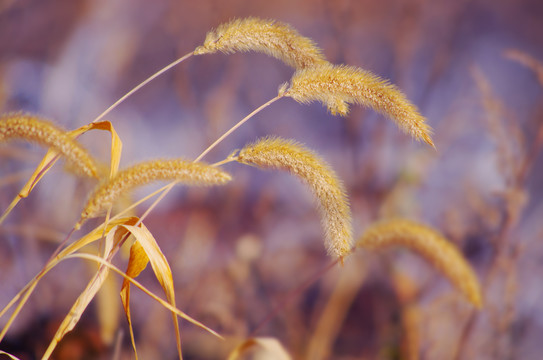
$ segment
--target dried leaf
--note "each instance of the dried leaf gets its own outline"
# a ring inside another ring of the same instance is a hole
[[[149,261],[149,259],[143,247],[139,242],[135,242],[131,247],[129,260],[126,275],[132,278],[136,278],[146,267]],[[130,302],[130,281],[125,278],[123,282],[120,294],[122,302],[129,326],[131,340],[136,359],[138,359],[137,352],[131,318],[129,300]]]
[[[6,333],[37,285],[40,280],[53,268],[62,260],[87,245],[102,238],[104,231],[103,224],[87,234],[64,249],[54,258],[30,281],[26,285],[17,295],[12,298],[8,304],[4,307],[0,313],[1,318],[14,304],[18,302],[17,306],[0,333],[0,340],[1,342]],[[108,225],[105,232],[108,233],[116,226],[125,223],[131,225],[136,224],[139,218],[131,217],[129,218],[123,218],[112,221]]]
[[[257,337],[255,338],[249,338],[235,348],[229,355],[227,359],[230,360],[252,359],[265,360],[288,360],[292,359],[288,353],[277,339],[268,337]]]
[[[222,336],[212,329],[206,326],[200,322],[189,316],[175,307],[172,306],[169,302],[165,301],[153,293],[136,280],[128,276],[121,270],[109,262],[105,260],[101,257],[95,255],[83,253],[78,253],[74,254],[68,255],[62,260],[76,258],[80,258],[94,261],[103,265],[109,268],[109,269],[122,276],[129,281],[135,286],[141,290],[163,306],[167,309],[174,313],[178,316],[199,327],[203,329],[222,340],[225,340]]]
[[[54,337],[43,356],[44,359],[48,359],[52,354],[54,350],[63,337],[74,328],[79,321],[84,311],[95,296],[98,291],[101,287],[109,273],[109,269],[107,266],[101,265],[95,275],[91,280],[75,302],[67,316],[66,316],[57,330]],[[126,230],[122,227],[118,226],[112,229],[107,235],[106,237],[104,254],[109,255],[113,249],[114,245],[126,234]]]
[[[126,229],[134,236],[145,252],[148,258],[157,279],[161,285],[171,306],[176,308],[175,299],[175,294],[171,270],[168,262],[152,235],[142,223],[140,227],[125,225],[122,226]],[[182,358],[181,349],[181,344],[178,320],[176,315],[172,312],[176,336],[179,357]],[[140,254],[140,261],[144,260]]]
[[[102,340],[106,345],[110,345],[113,343],[116,333],[119,328],[120,312],[120,305],[118,304],[117,297],[119,286],[120,285],[117,277],[111,276],[107,276],[96,296],[96,308],[99,326],[100,328],[100,336]],[[95,270],[97,266],[94,264],[88,264]]]
[[[9,357],[14,360],[20,360],[20,359],[13,355],[8,353],[1,350],[0,351],[0,355],[5,355]]]
[[[59,155],[56,150],[50,149],[46,154],[30,178],[5,211],[0,219],[0,225],[9,214],[22,198],[26,198],[41,179],[52,167],[59,159]],[[108,121],[107,121],[88,124],[68,133],[71,138],[76,138],[87,131],[95,129],[100,130],[105,130],[110,132],[112,137],[111,148],[111,165],[110,176],[113,176],[117,171],[119,164],[122,148],[122,144],[112,124]]]

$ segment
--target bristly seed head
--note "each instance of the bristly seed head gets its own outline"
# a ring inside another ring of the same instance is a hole
[[[430,228],[411,221],[400,219],[395,219],[381,222],[371,225],[357,241],[356,247],[371,249],[381,249],[393,246],[403,246],[419,254],[428,261],[439,271],[450,280],[453,285],[459,289],[474,306],[481,308],[483,303],[480,286],[476,276],[467,261],[457,248],[436,231]]]
[[[116,199],[124,193],[129,191],[138,186],[141,186],[156,181],[177,181],[187,185],[199,186],[212,185],[221,185],[226,183],[231,180],[231,176],[227,173],[217,168],[201,162],[191,162],[183,160],[175,159],[173,160],[157,160],[144,162],[120,171],[111,179],[106,180],[98,185],[90,197],[82,213],[79,225],[83,223],[86,219],[98,216],[113,204]]]
[[[98,172],[96,163],[89,153],[77,142],[68,136],[66,132],[50,122],[35,115],[20,113],[9,113],[0,116],[0,141],[4,141],[12,139],[22,139],[27,141],[39,143],[44,146],[49,147],[57,151],[68,160],[73,167],[85,175],[92,177],[98,177]]]
[[[292,140],[287,140],[279,138],[268,137],[259,140],[253,144],[248,145],[240,151],[237,160],[242,163],[256,166],[263,169],[279,169],[286,170],[302,179],[309,187],[318,201],[323,225],[325,232],[325,245],[330,256],[337,257],[343,257],[350,252],[353,244],[351,214],[345,188],[334,172],[325,161],[303,146]]]
[[[416,107],[407,100],[405,96],[397,87],[369,72],[352,66],[325,64],[320,66],[299,70],[293,75],[289,88],[283,94],[301,103],[309,103],[313,101],[319,101],[327,105],[330,111],[345,115],[348,111],[347,103],[355,103],[370,107],[394,120],[401,129],[418,140],[422,140],[434,147],[431,137],[431,129],[425,122],[425,118],[419,113]]]
[[[224,53],[245,52],[252,51],[261,52],[281,60],[288,65],[298,69],[320,65],[327,63],[321,51],[312,40],[301,35],[289,25],[273,20],[265,20],[252,17],[242,19],[235,19],[218,27],[207,34],[203,45],[196,48],[195,55],[214,53],[219,51]]]

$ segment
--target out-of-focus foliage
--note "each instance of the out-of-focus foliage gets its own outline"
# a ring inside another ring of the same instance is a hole
[[[285,98],[263,111],[209,154],[209,162],[223,160],[228,152],[266,134],[294,138],[319,151],[345,182],[352,206],[355,235],[380,218],[405,217],[432,225],[461,248],[480,278],[486,307],[476,312],[446,281],[415,256],[400,251],[378,255],[357,252],[341,267],[327,272],[306,289],[302,286],[328,265],[317,215],[308,192],[291,177],[278,173],[272,175],[247,167],[236,168],[236,181],[221,191],[174,190],[145,221],[171,266],[178,308],[229,338],[224,342],[185,322],[180,322],[184,358],[210,359],[225,358],[244,338],[273,336],[295,358],[373,358],[473,359],[538,358],[543,334],[543,286],[540,281],[542,248],[542,123],[543,4],[538,0],[408,1],[195,1],[10,1],[0,2],[0,113],[22,110],[41,114],[72,130],[88,123],[124,93],[158,69],[203,43],[207,31],[234,17],[256,16],[281,20],[314,40],[331,62],[360,66],[396,83],[432,125],[437,152],[412,141],[374,111],[353,107],[348,118],[334,118],[318,104],[305,107]],[[105,118],[113,123],[123,143],[121,166],[156,157],[194,157],[234,123],[276,94],[278,85],[290,79],[293,70],[275,59],[254,53],[198,56],[156,79]],[[92,185],[52,170],[0,227],[0,306],[4,306],[39,270],[76,221]],[[87,263],[72,261],[63,264],[45,277],[0,348],[21,358],[42,353],[89,278]],[[139,358],[172,358],[176,353],[174,330],[167,310],[134,288],[129,299]],[[74,331],[61,342],[54,356],[61,360],[82,354],[109,359],[116,350],[123,356],[132,352],[125,319],[112,346],[102,340],[96,309],[91,305]],[[6,208],[30,175],[43,154],[36,147],[16,143],[0,146],[0,211]],[[96,134],[78,139],[103,161],[110,157],[110,137]],[[143,283],[158,292],[162,291],[149,270],[139,275]],[[284,299],[291,299],[270,320],[260,324]],[[118,295],[110,299],[111,306],[122,306]],[[128,254],[118,265],[126,269]],[[138,199],[148,192],[136,192]]]

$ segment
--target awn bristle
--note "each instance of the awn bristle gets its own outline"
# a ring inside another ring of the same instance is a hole
[[[75,169],[88,176],[98,178],[98,172],[96,163],[87,151],[77,142],[67,135],[65,131],[48,121],[37,116],[23,113],[9,113],[0,116],[0,141],[4,141],[12,139],[23,139],[28,141],[37,143],[55,150],[66,158]]]
[[[328,254],[334,257],[343,257],[351,251],[353,243],[351,214],[345,188],[334,172],[326,162],[312,152],[296,142],[279,138],[264,138],[243,148],[239,153],[237,160],[242,163],[256,166],[265,169],[279,169],[286,170],[302,179],[311,189],[319,203],[322,221],[325,232],[325,244]]]
[[[327,105],[332,113],[335,107],[337,113],[344,114],[342,102],[359,104],[370,107],[394,120],[401,129],[418,140],[422,140],[434,147],[431,137],[431,129],[425,122],[425,118],[419,113],[416,107],[407,100],[405,96],[397,87],[369,72],[353,66],[325,64],[317,67],[298,70],[293,76],[289,87],[284,94],[301,103],[309,103],[313,101],[321,101]]]
[[[244,19],[235,19],[219,26],[215,29],[208,32],[203,45],[196,48],[194,52],[195,55],[214,53],[219,51],[224,53],[245,52],[252,51],[261,52],[281,60],[296,69],[311,67],[328,63],[321,51],[312,40],[301,35],[289,25],[273,20],[267,20],[251,17]]]
[[[86,219],[98,216],[112,205],[117,198],[134,188],[156,181],[177,181],[187,185],[221,185],[231,180],[231,176],[227,173],[221,170],[206,164],[175,159],[176,160],[157,160],[141,163],[118,172],[114,177],[99,184],[90,197],[82,213],[79,224],[83,223]]]
[[[427,259],[433,266],[450,280],[452,284],[460,290],[472,304],[478,308],[482,307],[483,302],[479,283],[471,267],[457,248],[438,233],[431,228],[406,220],[390,220],[371,225],[356,243],[357,247],[373,249],[379,249],[391,246],[402,246],[412,250]]]

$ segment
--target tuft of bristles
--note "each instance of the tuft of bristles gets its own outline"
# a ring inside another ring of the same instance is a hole
[[[311,151],[294,141],[273,137],[268,137],[259,140],[243,148],[238,154],[237,161],[264,169],[277,169],[286,170],[302,179],[311,189],[318,201],[323,225],[325,232],[325,244],[328,254],[336,258],[345,256],[351,251],[353,243],[351,213],[345,189],[342,183],[327,163]]]
[[[325,64],[320,66],[296,71],[291,80],[289,88],[284,92],[284,96],[289,96],[298,102],[306,104],[315,101],[320,101],[327,105],[330,111],[345,115],[348,110],[347,103],[354,103],[369,107],[385,115],[395,121],[401,129],[418,140],[422,140],[434,147],[431,137],[432,132],[429,126],[425,123],[425,119],[414,105],[410,103],[402,92],[395,86],[368,71],[352,66]]]
[[[112,205],[117,198],[136,187],[144,185],[156,181],[177,181],[187,185],[219,185],[224,184],[231,180],[231,176],[227,173],[221,170],[204,163],[175,159],[173,160],[157,160],[145,162],[138,164],[120,171],[111,179],[105,181],[98,185],[91,195],[82,213],[79,225],[83,223],[86,219],[98,216]]]
[[[356,243],[356,247],[371,249],[380,249],[392,246],[400,246],[405,247],[421,255],[439,271],[450,280],[453,285],[459,289],[472,304],[478,308],[482,307],[483,302],[479,283],[472,269],[464,257],[456,247],[435,230],[411,221],[400,219],[395,219],[381,222],[370,226]]]
[[[208,32],[203,45],[196,48],[194,52],[195,55],[214,53],[219,51],[224,53],[245,52],[253,51],[263,53],[281,60],[296,69],[311,67],[328,63],[321,51],[312,40],[301,35],[289,25],[273,20],[266,20],[253,17],[242,19],[235,19],[227,23],[220,25],[215,29]]]
[[[9,113],[0,116],[0,142],[15,139],[22,139],[30,142],[34,142],[53,149],[66,158],[75,169],[84,174],[91,177],[98,177],[98,172],[96,163],[89,153],[77,142],[67,135],[65,131],[50,122],[35,115],[20,113]]]

